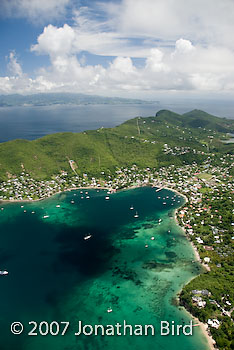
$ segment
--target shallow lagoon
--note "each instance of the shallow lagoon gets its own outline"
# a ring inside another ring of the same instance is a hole
[[[173,219],[173,210],[183,203],[183,198],[168,190],[157,192],[153,188],[145,187],[109,195],[111,200],[105,200],[106,191],[88,190],[90,199],[86,198],[85,190],[62,193],[41,202],[3,204],[4,210],[0,211],[1,246],[0,251],[0,268],[9,270],[9,275],[0,279],[0,295],[2,302],[0,324],[1,328],[0,343],[5,350],[33,350],[114,349],[153,349],[208,350],[208,345],[198,326],[193,328],[194,332],[193,336],[160,336],[160,322],[164,320],[173,321],[177,324],[188,324],[191,318],[184,310],[176,305],[176,294],[187,281],[200,272],[200,265],[193,263],[194,253],[190,244]],[[121,325],[125,319],[128,324],[153,324],[155,329],[156,336],[74,336],[79,319],[85,324],[115,325],[118,321]],[[32,321],[70,321],[69,329],[64,336],[28,336],[24,334],[33,328],[27,324]],[[25,326],[25,332],[18,336],[10,334],[10,324],[14,321],[21,321]],[[89,240],[83,240],[89,234],[93,235]],[[134,217],[137,210],[139,217]]]

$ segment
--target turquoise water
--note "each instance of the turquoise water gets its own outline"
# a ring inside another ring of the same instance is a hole
[[[208,346],[198,327],[193,327],[193,336],[160,336],[160,321],[173,321],[177,324],[188,324],[191,318],[184,310],[176,305],[176,294],[186,282],[200,272],[200,265],[193,263],[194,253],[188,241],[173,219],[173,210],[183,204],[183,199],[167,189],[157,192],[152,188],[145,187],[111,194],[109,200],[105,200],[106,192],[94,190],[66,192],[40,202],[4,204],[0,213],[0,232],[1,236],[0,255],[0,269],[9,271],[9,276],[0,276],[0,296],[1,300],[0,329],[0,345],[3,350],[33,350],[114,349],[154,349],[207,350]],[[115,325],[118,321],[121,325],[125,319],[127,324],[154,325],[156,335],[130,336],[73,335],[77,332],[79,319],[84,324]],[[37,322],[69,321],[70,325],[65,335],[30,336],[26,334],[33,328],[27,324],[33,320]],[[24,326],[24,332],[20,335],[11,335],[10,324],[15,321],[20,321]],[[90,239],[83,239],[88,235],[92,235]],[[134,217],[137,210],[139,217]]]

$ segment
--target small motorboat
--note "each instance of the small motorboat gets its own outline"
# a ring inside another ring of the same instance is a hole
[[[85,236],[84,239],[85,240],[89,240],[92,236],[93,235],[89,234]]]
[[[3,271],[0,271],[0,275],[8,275],[9,273],[9,272],[5,270],[1,270]]]

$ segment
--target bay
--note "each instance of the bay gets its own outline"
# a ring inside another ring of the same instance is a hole
[[[110,200],[105,200],[106,190],[86,190],[61,193],[46,200],[30,203],[13,203],[1,205],[0,220],[1,245],[0,250],[0,269],[9,270],[9,275],[0,278],[1,315],[0,320],[0,343],[4,350],[58,350],[91,349],[100,350],[139,349],[208,350],[207,342],[198,327],[193,328],[194,332],[193,336],[161,336],[159,329],[161,320],[173,321],[177,324],[188,324],[192,317],[176,304],[176,293],[192,278],[201,272],[200,264],[194,262],[194,252],[186,237],[173,218],[173,210],[184,203],[184,199],[171,191],[163,190],[156,192],[154,188],[146,187],[122,191],[110,195]],[[75,336],[79,319],[85,324],[115,325],[118,321],[121,325],[125,319],[128,324],[153,324],[157,333],[153,336]],[[33,320],[39,322],[70,321],[70,326],[65,336],[39,335],[30,337],[26,334],[33,328],[27,324]],[[23,333],[17,336],[10,333],[10,324],[15,321],[21,321],[25,328]],[[92,235],[90,239],[84,240],[88,235]],[[139,217],[134,217],[137,210]]]

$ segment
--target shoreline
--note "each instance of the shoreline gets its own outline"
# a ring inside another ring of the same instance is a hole
[[[202,322],[196,317],[191,314],[183,305],[181,305],[186,313],[187,313],[195,320],[197,325],[199,325],[200,328],[202,333],[205,337],[207,341],[210,350],[215,350],[215,342],[211,335],[209,333],[208,329],[208,325]],[[202,262],[198,251],[196,246],[194,244],[188,237],[186,234],[186,230],[185,227],[180,225],[177,218],[177,213],[179,208],[174,210],[174,219],[178,226],[180,227],[193,249],[196,260],[208,271],[210,271],[210,268],[203,263]],[[171,190],[181,196],[185,199],[185,203],[189,202],[188,201],[187,197],[183,194],[182,194],[177,190],[171,189],[167,187],[163,187],[166,189]],[[180,304],[180,299],[179,297],[183,288],[184,287],[182,287],[177,294],[177,299]],[[191,281],[197,277],[198,276],[196,276],[192,278],[185,284],[187,284]]]
[[[95,187],[91,186],[81,187],[75,187],[66,189],[62,191],[59,191],[47,197],[38,199],[30,200],[0,200],[0,204],[21,203],[31,203],[49,199],[58,194],[74,191],[81,190],[105,190],[113,192],[111,193],[116,193],[120,191],[129,190],[144,187],[158,187],[156,186],[143,185],[141,186],[133,186],[125,188],[118,189],[114,189],[107,187]],[[210,350],[215,350],[215,342],[211,335],[209,334],[208,329],[208,325],[203,323],[197,318],[194,316],[183,306],[184,311],[190,315],[192,319],[196,321],[196,324],[199,325],[202,333],[206,339]],[[177,215],[179,208],[178,208],[173,211],[173,218],[178,226],[179,226],[185,235],[191,245],[193,249],[196,260],[208,271],[211,271],[206,265],[202,263],[199,253],[196,246],[194,244],[187,236],[185,227],[180,225],[177,218]],[[188,198],[184,194],[180,193],[177,189],[168,187],[164,185],[161,189],[165,189],[175,193],[180,196],[184,198],[185,202],[180,208],[186,203],[188,202]],[[179,296],[183,288],[183,287],[176,293],[177,300],[180,301]],[[197,276],[190,279],[186,284],[187,284],[193,279],[197,277]]]
[[[80,190],[85,190],[85,189],[89,190],[91,189],[98,190],[96,189],[105,190],[109,190],[115,192],[117,192],[110,188],[102,187],[96,187],[88,186],[86,187],[74,187],[66,189],[62,191],[59,191],[48,196],[43,198],[35,199],[29,200],[31,199],[25,199],[19,200],[21,199],[8,200],[10,199],[4,200],[0,200],[0,204],[20,203],[32,203],[41,201],[49,199],[58,194],[62,194],[62,193]]]

